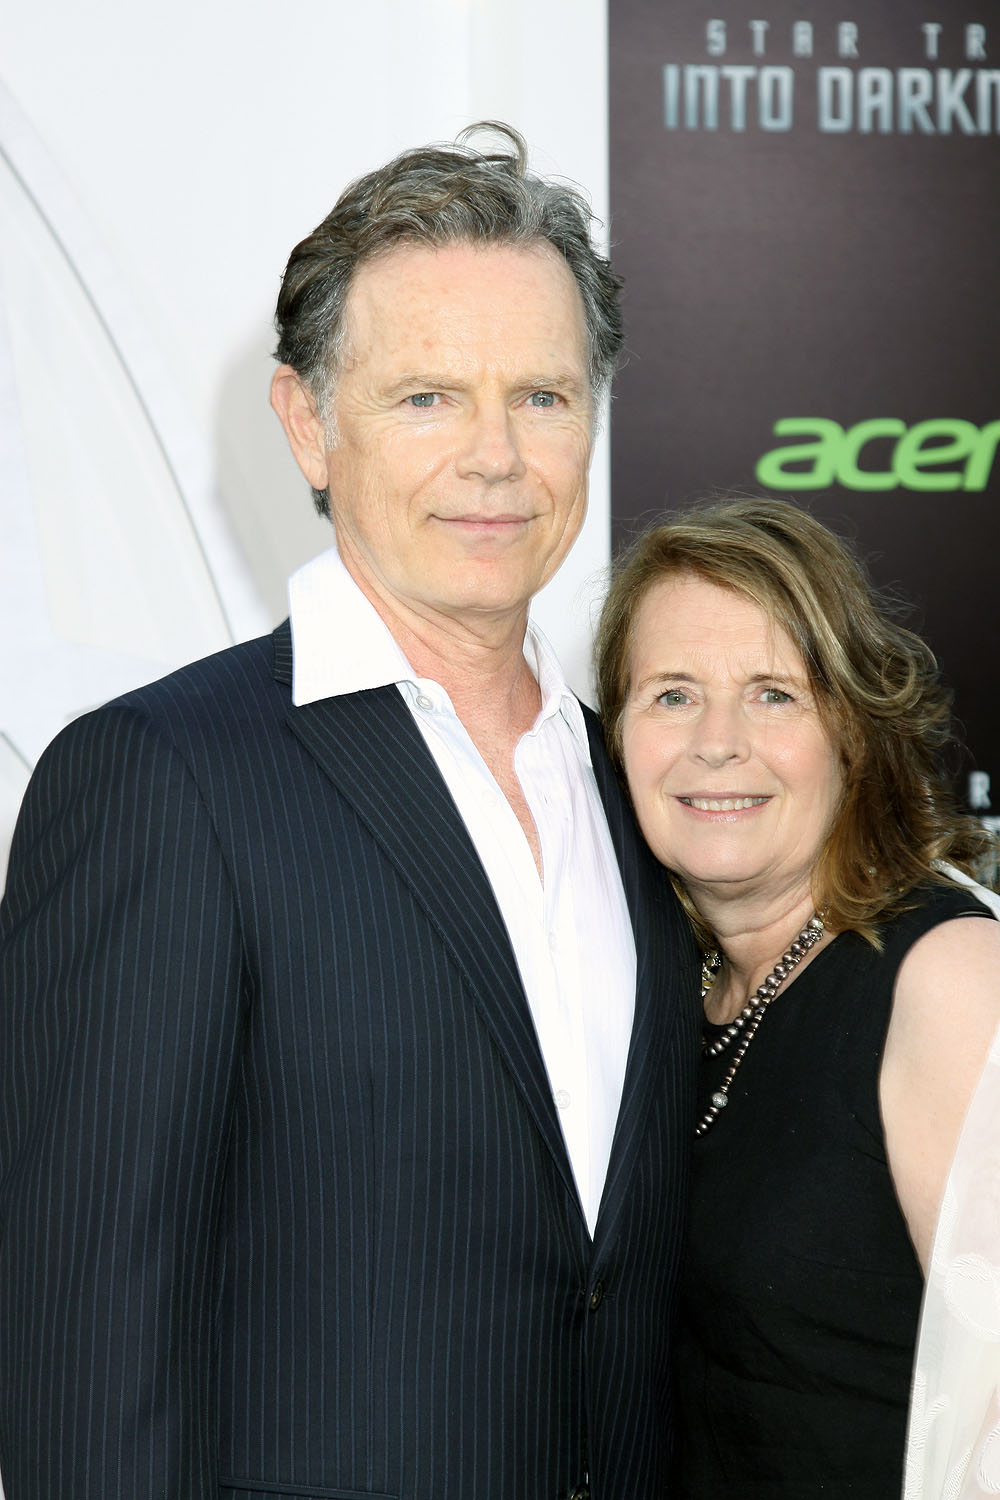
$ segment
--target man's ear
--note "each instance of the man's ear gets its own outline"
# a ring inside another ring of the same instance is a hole
[[[324,429],[313,396],[296,371],[288,365],[280,365],[273,376],[270,392],[270,402],[284,429],[293,454],[308,482],[316,490],[326,489],[328,483]]]

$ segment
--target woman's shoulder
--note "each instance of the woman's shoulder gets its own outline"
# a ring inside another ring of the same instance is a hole
[[[914,889],[904,910],[891,917],[880,930],[884,954],[895,955],[900,963],[917,942],[934,929],[968,918],[976,920],[988,919],[986,925],[1000,937],[1000,928],[992,919],[1000,915],[1000,898],[974,883],[966,884],[942,875],[939,879],[931,880]],[[997,904],[995,908],[989,904],[991,900]]]
[[[936,916],[908,947],[899,969],[881,1076],[881,1098],[893,1178],[918,1252],[925,1267],[941,1192],[964,1112],[1000,1024],[1000,922],[981,919],[992,914],[966,890],[949,902],[945,893],[928,896],[927,910]]]
[[[913,1010],[922,1027],[935,1032],[956,1024],[969,1012],[980,1016],[980,1024],[1000,1024],[1000,923],[975,889],[946,879],[921,888],[912,908],[894,920],[886,937],[900,955],[894,1011]]]

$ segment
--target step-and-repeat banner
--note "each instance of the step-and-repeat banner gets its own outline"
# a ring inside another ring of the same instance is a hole
[[[930,640],[952,687],[969,752],[963,789],[971,806],[987,817],[1000,813],[1000,596],[997,584],[1000,483],[1000,15],[995,5],[916,7],[878,0],[852,10],[829,3],[769,3],[753,10],[732,0],[680,6],[657,0],[609,0],[612,251],[626,282],[629,359],[617,382],[612,424],[612,496],[618,541],[663,510],[715,491],[767,493],[798,501],[855,542],[879,584],[894,585],[918,606],[913,624]]]

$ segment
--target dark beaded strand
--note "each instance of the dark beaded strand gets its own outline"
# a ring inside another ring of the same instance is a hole
[[[696,1137],[704,1136],[727,1103],[729,1089],[767,1008],[788,976],[823,935],[825,929],[821,916],[814,915],[758,988],[741,1012],[727,1028],[723,1036],[712,1042],[703,1036],[703,1057],[707,1059],[722,1054],[738,1036],[740,1041],[722,1084],[712,1095],[709,1108],[696,1127]],[[703,998],[710,988],[721,965],[721,958],[716,954],[709,954],[703,965]]]

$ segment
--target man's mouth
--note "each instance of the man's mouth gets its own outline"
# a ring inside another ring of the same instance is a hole
[[[437,518],[446,522],[472,525],[503,525],[522,524],[533,518],[531,516],[514,513],[470,513],[451,516],[441,516]]]

